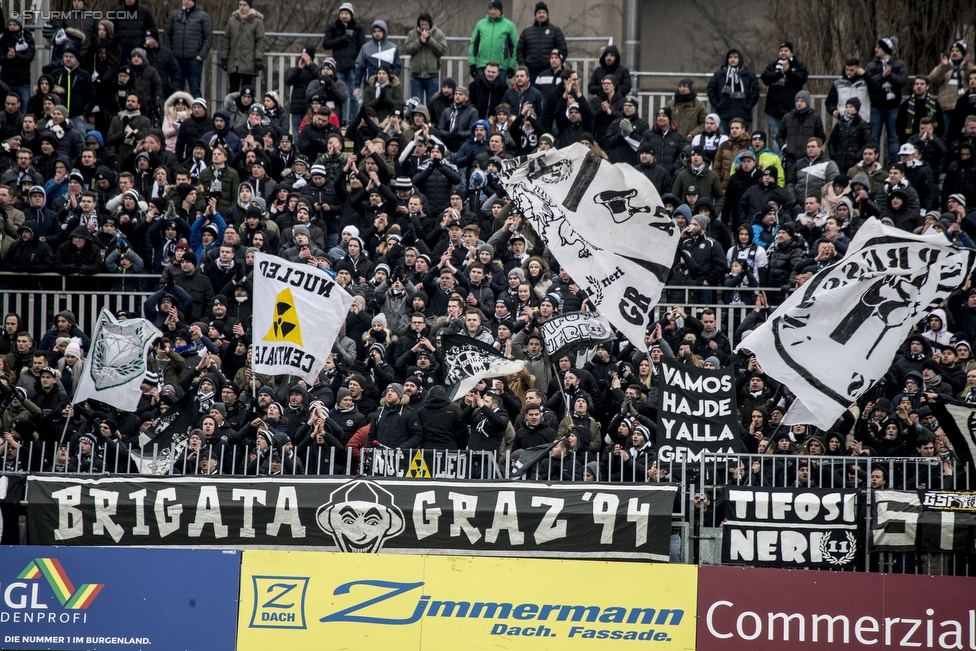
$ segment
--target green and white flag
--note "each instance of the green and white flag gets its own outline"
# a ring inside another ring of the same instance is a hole
[[[88,357],[79,378],[73,401],[77,404],[91,398],[108,404],[125,411],[135,411],[142,395],[140,386],[147,370],[146,361],[148,352],[153,341],[162,336],[161,332],[147,320],[141,318],[118,321],[107,309],[103,309],[97,321]]]

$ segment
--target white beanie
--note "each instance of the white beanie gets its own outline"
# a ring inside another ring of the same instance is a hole
[[[66,346],[64,354],[67,355],[72,355],[79,359],[83,358],[82,347],[82,340],[78,337],[72,337],[68,345]]]

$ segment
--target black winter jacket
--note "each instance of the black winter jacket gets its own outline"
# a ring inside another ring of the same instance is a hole
[[[327,27],[322,43],[324,49],[332,50],[332,57],[336,62],[337,70],[341,72],[351,71],[354,67],[359,51],[366,41],[364,30],[354,19],[346,24],[337,19]],[[292,113],[298,113],[293,108]]]

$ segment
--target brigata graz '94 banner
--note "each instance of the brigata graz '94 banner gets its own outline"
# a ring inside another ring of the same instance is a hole
[[[348,479],[166,478],[154,479],[58,477],[30,477],[28,512],[32,544],[83,545],[303,546],[351,552],[445,553],[503,556],[540,556],[641,559],[666,562],[668,558],[672,508],[677,486],[664,484],[616,485],[565,485],[536,482],[472,482]]]
[[[270,648],[285,648],[291,651],[317,651],[326,648],[366,651],[498,651],[583,651],[640,648],[689,651],[695,649],[695,617],[698,567],[688,565],[446,556],[362,556],[312,552],[244,550],[242,568],[237,649],[241,651],[265,651]]]
[[[863,544],[858,529],[857,492],[806,488],[761,488],[742,486],[727,486],[725,496],[727,501],[723,531],[723,563],[787,567],[815,567],[842,569],[853,567]]]

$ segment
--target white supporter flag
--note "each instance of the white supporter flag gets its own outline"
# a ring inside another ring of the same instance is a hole
[[[118,321],[107,309],[103,309],[99,315],[95,328],[89,352],[83,369],[77,380],[77,385],[72,401],[79,404],[90,398],[109,404],[123,411],[135,411],[142,396],[141,385],[146,373],[146,359],[153,341],[162,336],[161,332],[147,320],[141,318]]]
[[[595,307],[636,346],[645,351],[644,334],[652,319],[650,311],[657,303],[673,263],[679,235],[656,190],[649,180],[628,164],[615,165],[598,157],[580,143],[565,148],[537,153],[525,159],[505,163],[501,181],[519,212],[523,214],[554,256],[586,293]]]
[[[282,258],[259,252],[255,255],[254,270],[254,306],[252,327],[253,339],[252,365],[255,372],[277,375],[284,374],[302,377],[306,382],[314,383],[330,352],[347,315],[353,297],[343,289],[327,273],[308,265],[292,263]]]
[[[887,226],[872,218],[861,227],[843,259],[817,273],[792,295],[766,321],[741,342],[738,348],[753,352],[764,372],[787,386],[798,397],[782,421],[786,424],[812,424],[827,430],[843,412],[882,377],[915,324],[959,287],[973,268],[975,251],[952,247],[942,234],[916,235]]]

